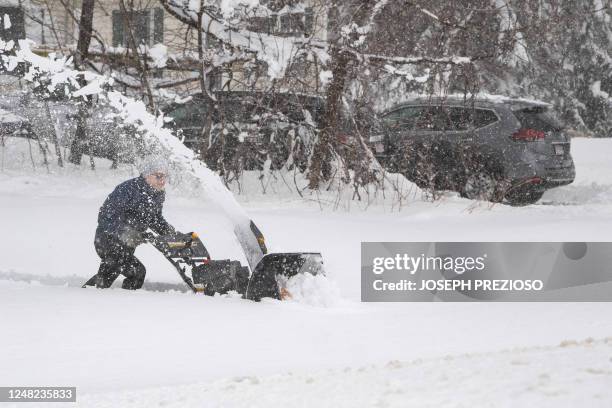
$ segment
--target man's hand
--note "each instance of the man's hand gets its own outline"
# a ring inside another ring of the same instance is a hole
[[[130,227],[125,227],[122,232],[118,236],[119,240],[125,245],[131,248],[135,248],[139,245],[146,242],[150,239],[150,234],[146,232],[141,232],[134,229]]]

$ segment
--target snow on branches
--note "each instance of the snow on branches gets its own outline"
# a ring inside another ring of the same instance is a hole
[[[241,23],[245,21],[249,13],[259,15],[270,15],[271,11],[256,0],[223,0],[219,3],[211,0],[161,0],[162,4],[167,11],[184,23],[198,30],[200,27],[223,44],[239,51],[252,53],[259,60],[267,64],[268,76],[272,79],[283,77],[291,60],[302,52],[304,45],[308,44],[313,45],[314,41],[303,37],[283,36],[251,31],[242,27]],[[324,48],[324,44],[317,44],[319,49]]]

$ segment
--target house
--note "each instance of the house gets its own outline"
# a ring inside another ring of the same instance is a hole
[[[197,33],[168,12],[159,1],[135,2],[124,1],[126,5],[134,3],[135,7],[122,14],[119,0],[96,0],[93,23],[94,31],[90,51],[94,56],[98,55],[101,61],[108,63],[107,55],[117,58],[124,54],[129,46],[129,36],[132,35],[136,43],[152,47],[156,44],[162,44],[167,47],[170,62],[163,71],[154,70],[154,82],[185,81],[184,87],[198,88]],[[81,0],[0,0],[0,39],[15,41],[27,37],[36,43],[34,50],[42,55],[51,52],[69,53],[76,48]],[[269,0],[261,2],[266,6],[256,10],[243,10],[237,23],[232,22],[239,29],[253,34],[254,38],[261,34],[283,38],[314,38],[325,41],[327,20],[327,6],[324,0],[310,0],[298,2],[294,0]],[[266,77],[266,64],[236,62],[212,75],[211,88],[231,90],[262,89],[270,86],[270,80]],[[293,74],[278,86],[296,90],[315,92],[319,91],[318,70],[305,58],[289,68]],[[207,43],[214,44],[215,36],[213,31],[207,38]],[[130,63],[119,58],[115,63],[120,67]]]

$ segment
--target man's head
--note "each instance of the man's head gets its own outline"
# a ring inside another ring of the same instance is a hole
[[[163,157],[157,156],[153,156],[146,159],[143,164],[141,172],[141,175],[152,188],[158,191],[164,190],[166,181],[167,181],[169,168],[168,163]]]

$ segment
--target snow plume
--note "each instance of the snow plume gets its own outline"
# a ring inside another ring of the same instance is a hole
[[[0,51],[0,57],[9,71],[14,70],[19,63],[26,63],[29,68],[23,78],[37,86],[46,84],[50,93],[58,89],[65,90],[68,98],[77,98],[96,94],[100,103],[110,105],[115,111],[115,117],[125,125],[134,127],[137,131],[137,137],[141,137],[149,154],[162,154],[171,162],[173,171],[181,174],[178,178],[193,185],[201,191],[204,199],[208,199],[227,214],[234,227],[234,232],[245,254],[247,261],[252,270],[263,255],[256,238],[251,230],[251,220],[218,176],[197,159],[194,152],[189,149],[174,136],[171,130],[163,127],[164,121],[163,116],[155,116],[148,112],[143,101],[128,97],[112,89],[113,78],[89,72],[77,71],[70,68],[71,58],[57,58],[53,53],[44,58],[33,53],[30,48],[32,42],[28,40],[19,40],[19,47],[13,56]],[[80,87],[78,80],[82,76],[89,82],[86,86]]]
[[[322,275],[313,275],[309,273],[298,274],[290,278],[278,275],[277,280],[280,288],[287,290],[290,295],[289,300],[312,306],[325,307],[330,307],[335,306],[339,303],[340,295],[340,291],[336,284]]]

